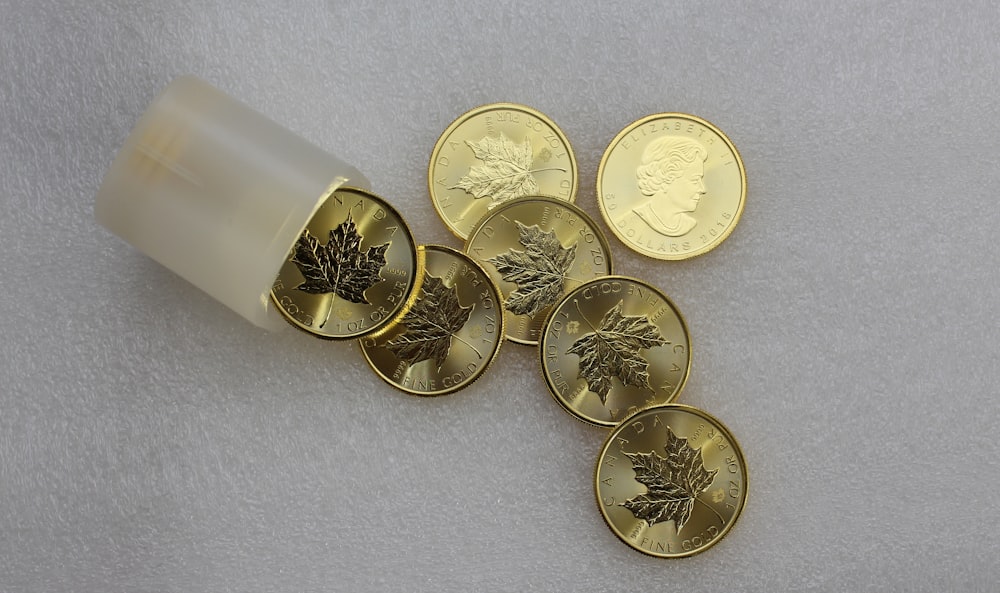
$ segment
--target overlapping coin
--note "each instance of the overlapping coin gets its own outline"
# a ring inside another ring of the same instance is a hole
[[[456,391],[472,383],[488,368],[497,355],[504,338],[504,321],[499,290],[482,268],[468,256],[451,248],[431,245],[417,247],[424,254],[425,272],[418,298],[401,319],[375,335],[361,339],[362,353],[379,376],[396,387],[415,395],[440,395]]]
[[[272,288],[271,296],[278,309],[289,322],[301,329],[323,338],[334,339],[356,338],[373,332],[393,320],[411,297],[422,272],[420,260],[409,228],[396,210],[380,197],[364,190],[341,187],[333,192],[321,205],[291,250]]]
[[[726,535],[738,518],[747,500],[748,478],[745,460],[739,445],[725,426],[708,413],[689,406],[670,404],[648,409],[626,419],[610,435],[599,456],[595,472],[595,489],[599,508],[607,524],[620,539],[636,550],[658,557],[683,557],[699,553],[714,545]]]
[[[686,259],[710,251],[730,235],[742,214],[746,196],[746,174],[741,158],[732,142],[714,125],[698,117],[679,113],[663,113],[645,117],[629,125],[614,138],[604,153],[598,170],[597,189],[598,201],[603,217],[613,232],[625,245],[643,255],[664,260]]]
[[[546,321],[540,345],[542,370],[550,392],[563,408],[578,419],[599,426],[614,426],[635,411],[672,402],[686,384],[690,368],[691,354],[690,339],[685,322],[676,306],[659,290],[644,282],[621,276],[611,276],[590,281],[570,291],[553,309]]]
[[[584,212],[573,204],[549,197],[527,197],[507,202],[495,208],[475,226],[465,244],[464,251],[480,263],[501,288],[508,338],[516,342],[533,345],[538,343],[546,315],[564,293],[587,281],[610,274],[613,270],[610,250],[602,231]]]
[[[576,197],[578,175],[576,160],[568,140],[556,124],[543,114],[527,106],[508,103],[498,103],[482,106],[465,113],[448,126],[435,145],[428,168],[429,193],[435,209],[452,233],[462,239],[467,238],[474,225],[492,208],[507,201],[525,196],[544,195],[572,202]]]

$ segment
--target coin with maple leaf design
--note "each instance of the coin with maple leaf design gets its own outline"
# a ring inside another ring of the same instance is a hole
[[[465,252],[481,263],[501,289],[508,338],[516,342],[533,345],[538,343],[546,314],[565,292],[585,282],[612,273],[611,253],[603,233],[587,214],[575,205],[551,197],[528,197],[514,200],[496,207],[475,226],[465,244]]]
[[[575,157],[569,142],[555,123],[543,114],[526,106],[507,103],[497,103],[479,107],[462,115],[446,128],[433,149],[428,172],[429,191],[434,207],[449,229],[458,237],[466,239],[474,226],[490,209],[506,201],[520,197],[537,195],[550,196],[571,202],[576,198],[578,173]]]
[[[363,354],[376,373],[389,383],[407,392],[418,395],[440,395],[453,392],[470,384],[485,372],[497,355],[504,336],[504,323],[499,290],[482,268],[465,254],[447,247],[431,245],[418,247],[425,262],[425,271],[418,298],[400,320],[374,335],[360,339]]]
[[[662,113],[648,116],[630,124],[617,135],[605,151],[598,169],[597,187],[598,201],[602,215],[614,234],[631,249],[649,257],[665,260],[680,260],[700,255],[714,248],[729,236],[738,222],[744,207],[747,187],[744,165],[734,145],[722,131],[701,118],[681,113]]]
[[[331,339],[355,338],[372,333],[393,320],[413,296],[415,285],[419,280],[422,267],[410,230],[398,212],[382,198],[364,190],[340,187],[328,196],[314,215],[291,250],[272,288],[272,301],[288,321],[297,327],[320,337]]]
[[[620,539],[636,550],[658,557],[683,557],[699,553],[714,545],[726,535],[738,518],[747,501],[748,475],[745,460],[739,445],[725,426],[710,414],[689,406],[669,404],[644,410],[626,419],[611,433],[598,458],[595,474],[595,486],[598,506],[607,524]]]
[[[550,393],[563,408],[578,419],[599,426],[615,426],[626,416],[639,410],[674,401],[686,383],[690,368],[690,339],[685,321],[676,306],[659,290],[644,282],[621,276],[611,276],[589,281],[569,292],[552,310],[545,322],[540,345],[542,368]]]

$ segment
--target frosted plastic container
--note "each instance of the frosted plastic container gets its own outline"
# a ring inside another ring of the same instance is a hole
[[[176,79],[157,97],[133,129],[105,177],[96,199],[95,212],[98,222],[140,250],[195,285],[257,326],[272,330],[288,327],[270,301],[269,292],[286,255],[326,196],[342,184],[368,189],[368,181],[354,168],[192,75]]]

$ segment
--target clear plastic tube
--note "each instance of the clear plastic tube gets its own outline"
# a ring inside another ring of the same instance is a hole
[[[95,214],[99,223],[259,327],[278,329],[286,326],[270,302],[269,291],[289,250],[326,196],[343,183],[367,189],[368,181],[354,168],[199,79],[189,75],[175,80],[157,97],[134,128],[105,177],[96,199]]]

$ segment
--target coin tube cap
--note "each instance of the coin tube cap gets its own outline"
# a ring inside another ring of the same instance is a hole
[[[95,213],[99,223],[259,327],[273,330],[287,327],[268,296],[280,267],[313,214],[332,191],[344,183],[367,189],[369,183],[357,170],[196,77],[184,75],[161,92],[135,126],[106,175],[96,198]]]

